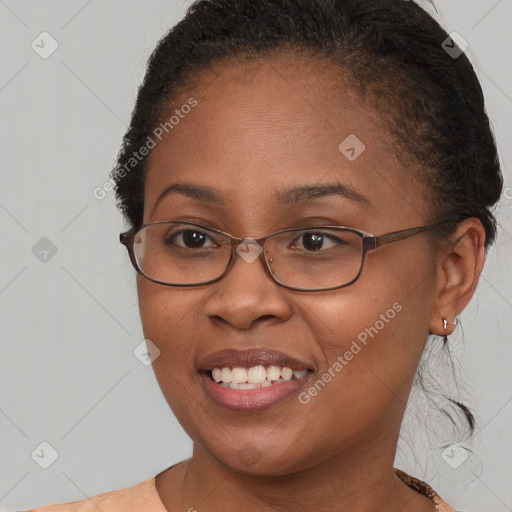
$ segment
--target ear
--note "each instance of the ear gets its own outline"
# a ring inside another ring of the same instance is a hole
[[[485,258],[485,230],[480,220],[476,218],[468,218],[461,222],[451,237],[446,248],[442,250],[437,263],[436,284],[436,294],[434,299],[432,315],[429,327],[431,333],[443,336],[451,334],[455,327],[455,318],[468,304],[476,288],[483,266]],[[448,321],[446,331],[443,327],[444,318]]]

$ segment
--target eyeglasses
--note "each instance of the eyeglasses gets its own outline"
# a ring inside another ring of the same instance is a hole
[[[163,285],[185,287],[205,285],[217,282],[225,275],[232,264],[236,252],[249,263],[263,255],[266,271],[279,285],[289,289],[301,291],[323,291],[341,288],[354,283],[360,275],[367,253],[389,243],[400,241],[438,226],[448,221],[443,221],[428,225],[375,236],[360,230],[339,226],[313,226],[284,229],[255,240],[251,238],[242,239],[216,229],[206,227],[194,222],[162,221],[138,226],[120,234],[120,242],[126,247],[135,270],[151,281]]]

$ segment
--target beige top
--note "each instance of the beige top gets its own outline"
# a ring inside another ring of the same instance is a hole
[[[105,512],[167,512],[158,494],[155,484],[155,475],[153,477],[132,487],[103,493],[84,500],[66,503],[45,506],[33,509],[27,512],[98,512],[98,510]],[[431,499],[435,506],[436,512],[457,512],[443,501],[428,484],[411,476],[400,470],[395,468],[394,471],[399,478],[410,487]]]

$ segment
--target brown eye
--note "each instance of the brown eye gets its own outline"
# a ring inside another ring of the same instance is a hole
[[[309,252],[322,250],[323,249],[328,249],[336,245],[342,244],[342,240],[322,232],[303,232],[296,239],[293,243],[291,247],[293,249],[303,249]],[[297,246],[297,241],[302,239],[302,243]]]
[[[165,243],[168,245],[176,245],[187,248],[192,249],[199,249],[205,247],[205,243],[211,238],[207,234],[200,231],[194,230],[182,230],[174,233],[170,236],[166,237]]]

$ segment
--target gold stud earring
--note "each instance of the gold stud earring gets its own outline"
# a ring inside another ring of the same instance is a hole
[[[446,331],[449,323],[447,319],[445,318],[442,319],[443,326],[443,330]],[[446,333],[445,333],[443,337],[443,341],[444,345],[446,345],[448,341],[448,337]],[[455,328],[457,324],[457,317],[455,317],[455,320],[453,324]]]

